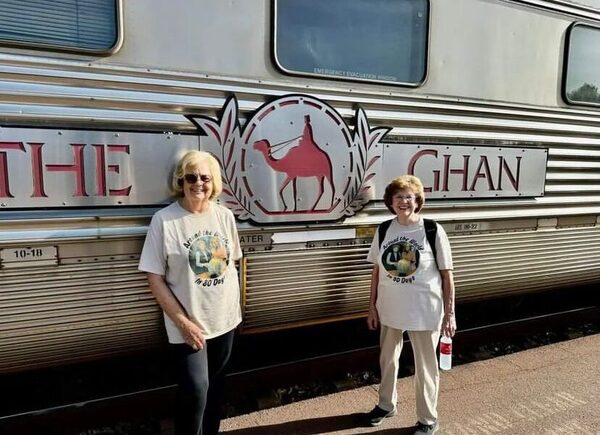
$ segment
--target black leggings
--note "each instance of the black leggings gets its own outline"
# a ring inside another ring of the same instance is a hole
[[[233,330],[225,334],[208,340],[203,350],[195,351],[187,344],[171,344],[175,357],[178,385],[176,399],[175,422],[175,435],[214,435],[218,433],[221,419],[221,407],[223,400],[223,391],[226,365],[230,357],[233,342],[234,332]]]

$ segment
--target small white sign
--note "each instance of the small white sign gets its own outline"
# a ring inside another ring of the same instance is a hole
[[[465,222],[463,223],[459,223],[451,224],[451,232],[463,232],[480,231],[485,229],[483,223],[481,222]]]
[[[57,265],[58,263],[57,246],[36,246],[34,247],[13,247],[0,249],[0,263],[1,267],[23,267],[45,265]]]

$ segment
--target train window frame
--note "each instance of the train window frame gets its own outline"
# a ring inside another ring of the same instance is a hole
[[[588,8],[592,10],[600,10],[600,3],[598,3],[598,0],[563,0],[563,2],[568,4],[571,5],[584,8]]]
[[[591,29],[598,32],[598,36],[600,40],[600,27],[581,22],[575,22],[568,27],[565,42],[565,48],[563,64],[562,97],[567,104],[578,106],[600,107],[600,82],[595,86],[586,82],[576,89],[575,90],[579,89],[587,84],[595,88],[598,96],[596,101],[577,100],[572,98],[568,95],[574,91],[569,91],[568,86],[571,73],[573,69],[571,62],[573,58],[573,32],[580,27]],[[600,64],[600,56],[598,56],[598,61]]]
[[[415,0],[422,3],[425,16],[424,21],[425,25],[422,32],[423,38],[423,47],[421,60],[421,64],[422,71],[418,80],[412,81],[400,81],[371,78],[358,77],[359,74],[367,74],[360,72],[345,71],[355,75],[351,76],[304,71],[287,67],[278,54],[278,50],[281,46],[278,43],[279,28],[278,23],[279,11],[280,7],[279,2],[285,0],[273,0],[272,5],[272,34],[273,36],[271,45],[273,62],[280,71],[289,75],[303,77],[310,77],[324,79],[389,85],[415,88],[421,86],[426,80],[428,75],[429,59],[430,27],[431,11],[430,0]],[[321,69],[328,69],[325,65]]]
[[[82,47],[52,43],[46,43],[39,41],[34,41],[14,39],[9,39],[0,35],[0,47],[16,48],[46,51],[52,51],[77,54],[88,54],[100,56],[105,56],[113,54],[120,49],[123,42],[123,0],[111,0],[114,4],[114,9],[115,31],[114,38],[109,46],[102,48],[94,48]]]

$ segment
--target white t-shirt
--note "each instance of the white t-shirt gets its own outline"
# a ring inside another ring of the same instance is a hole
[[[139,270],[164,276],[168,286],[185,310],[188,316],[200,325],[207,339],[214,338],[235,328],[241,321],[239,281],[234,262],[242,257],[242,253],[233,214],[226,208],[211,201],[209,211],[199,214],[191,213],[183,208],[177,201],[155,213],[152,219],[140,258]],[[165,325],[170,343],[181,343],[185,342],[178,329],[169,317],[164,313]]]
[[[379,276],[376,305],[380,321],[384,325],[398,329],[418,331],[423,330],[439,330],[443,316],[443,304],[441,278],[433,256],[433,252],[426,238],[423,220],[421,217],[418,223],[411,225],[402,225],[394,218],[385,235],[380,253],[378,232],[374,238],[367,259],[370,262],[379,266]],[[438,223],[437,228],[436,247],[439,270],[452,270],[453,266],[450,246],[444,230]]]

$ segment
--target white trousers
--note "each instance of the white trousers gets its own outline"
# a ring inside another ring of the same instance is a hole
[[[407,331],[414,352],[415,378],[416,408],[418,420],[424,424],[433,424],[437,419],[437,404],[439,384],[439,374],[436,350],[440,331]],[[387,411],[391,411],[396,408],[398,396],[397,391],[397,380],[399,365],[399,360],[403,344],[403,330],[392,328],[381,324],[380,343],[380,359],[381,381],[379,392],[379,407]]]

